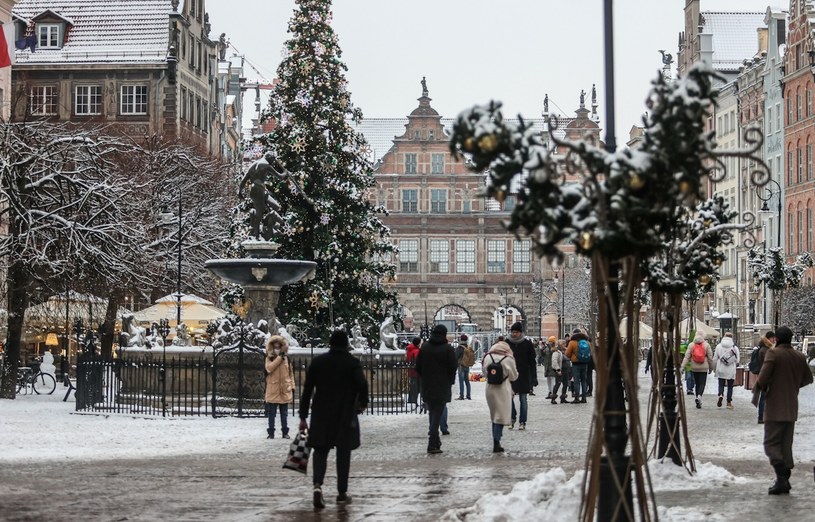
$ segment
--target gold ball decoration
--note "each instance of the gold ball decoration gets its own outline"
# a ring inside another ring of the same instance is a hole
[[[503,203],[506,197],[506,193],[504,191],[500,190],[495,193],[495,198],[499,203]]]
[[[692,190],[692,186],[690,182],[686,181],[683,181],[679,183],[679,188],[682,193],[687,194],[691,192]]]
[[[492,134],[488,134],[481,137],[478,141],[478,146],[481,151],[486,153],[493,152],[497,148],[498,142],[497,138]]]
[[[584,250],[589,250],[593,247],[594,241],[594,235],[589,232],[582,232],[580,242],[580,247]]]
[[[723,261],[722,260],[721,258],[715,258],[713,262],[715,266],[721,266]]]
[[[475,144],[475,139],[473,137],[469,137],[465,139],[463,146],[464,150],[468,152],[472,152],[474,150],[476,143]]]
[[[707,285],[711,282],[711,278],[710,275],[704,274],[698,278],[699,283],[702,285]]]
[[[704,227],[707,228],[711,226],[712,222],[713,221],[709,219],[705,219],[703,222]]]
[[[635,173],[631,177],[629,181],[629,185],[632,190],[637,191],[642,189],[645,185],[645,179],[641,176]]]

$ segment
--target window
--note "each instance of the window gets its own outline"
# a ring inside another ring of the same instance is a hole
[[[803,180],[803,169],[804,165],[803,158],[803,150],[799,147],[797,150],[797,159],[798,163],[797,168],[797,177],[796,179],[797,183],[801,183]]]
[[[504,206],[504,211],[508,212],[512,212],[514,209],[516,205],[516,196],[514,195],[508,195],[505,197]]]
[[[793,184],[794,162],[794,156],[791,150],[788,153],[788,157],[787,159],[788,163],[787,167],[788,167],[788,177],[787,184]]]
[[[456,240],[456,273],[475,273],[475,240]]]
[[[462,203],[462,213],[466,214],[471,212],[471,201],[469,200],[463,200]]]
[[[813,209],[808,207],[807,212],[807,235],[808,233],[807,242],[807,251],[812,251],[813,245]]]
[[[505,246],[506,244],[504,240],[487,240],[487,273],[506,273],[506,259]]]
[[[778,131],[782,130],[782,120],[781,122],[782,115],[781,106],[781,102],[779,102],[776,106],[776,112],[775,110],[776,118],[776,124],[775,126]]]
[[[430,240],[430,272],[437,273],[449,273],[449,242],[446,240]]]
[[[189,37],[189,63],[190,67],[193,67],[195,63],[195,52],[196,48],[195,43],[195,37],[191,35]]]
[[[97,85],[76,86],[75,105],[75,113],[78,115],[96,115],[101,114],[101,102],[102,98],[101,87]]]
[[[798,243],[797,247],[798,245],[797,251],[799,254],[804,252],[804,240],[803,217],[803,211],[799,210],[797,212]]]
[[[447,189],[431,189],[431,213],[446,213],[447,207],[446,208],[447,198]]]
[[[768,107],[767,110],[767,116],[766,120],[767,124],[767,129],[766,131],[768,135],[773,133],[772,107]]]
[[[530,240],[513,240],[513,273],[527,273],[531,271],[531,244]]]
[[[38,43],[38,47],[45,49],[60,49],[59,41],[60,24],[37,24]]]
[[[444,154],[438,154],[434,153],[431,157],[431,174],[444,174]]]
[[[787,99],[787,106],[788,118],[787,123],[790,124],[793,122],[793,106],[792,101],[791,99]]]
[[[399,241],[399,248],[400,252],[399,257],[400,262],[399,264],[401,272],[418,272],[418,240],[414,239],[409,240],[404,239]]]
[[[185,87],[181,87],[181,104],[180,102],[181,117],[180,115],[182,121],[188,121],[187,95],[187,91]]]
[[[414,153],[406,153],[405,156],[405,174],[417,174],[417,155]]]
[[[121,114],[147,114],[148,87],[145,85],[125,85],[121,87],[120,106],[120,110]]]
[[[812,115],[812,92],[811,88],[808,87],[806,93],[806,116],[808,117]]]
[[[789,254],[794,254],[793,249],[794,244],[793,215],[792,211],[790,210],[787,217],[788,241],[788,248]]]
[[[796,94],[796,120],[799,121],[802,119],[802,98],[800,94]]]
[[[57,114],[57,90],[55,86],[32,86],[29,95],[29,110],[32,115],[53,115]]]
[[[402,189],[402,212],[410,213],[414,213],[418,212],[418,189]]]
[[[811,180],[813,176],[813,146],[810,142],[807,145],[807,180]]]

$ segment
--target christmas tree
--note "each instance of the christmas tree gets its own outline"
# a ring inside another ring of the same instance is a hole
[[[277,311],[283,324],[295,324],[314,333],[317,326],[324,337],[330,326],[358,323],[371,338],[385,316],[396,304],[395,294],[386,288],[396,270],[391,258],[394,250],[387,228],[378,217],[386,209],[372,205],[367,192],[374,184],[370,151],[364,137],[351,127],[348,120],[359,121],[362,117],[361,111],[352,105],[337,37],[331,26],[331,2],[327,0],[297,0],[298,7],[289,23],[290,38],[286,43],[277,73],[279,82],[272,93],[264,118],[274,120],[277,126],[270,134],[260,137],[253,150],[256,155],[269,150],[290,174],[288,178],[271,177],[267,182],[267,191],[280,203],[283,222],[272,239],[280,244],[277,257],[317,261],[316,278],[283,288]]]

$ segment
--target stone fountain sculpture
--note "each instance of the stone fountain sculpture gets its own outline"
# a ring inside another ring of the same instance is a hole
[[[316,262],[307,261],[280,259],[272,257],[280,245],[269,240],[274,234],[280,232],[279,227],[284,221],[278,212],[281,208],[279,203],[267,192],[265,182],[272,176],[294,182],[289,173],[276,159],[271,153],[267,152],[263,157],[252,164],[241,181],[239,189],[239,196],[243,196],[243,190],[247,183],[251,182],[249,193],[253,205],[250,212],[251,238],[241,244],[248,257],[236,259],[213,259],[205,262],[205,267],[221,278],[242,285],[249,307],[246,319],[255,325],[264,320],[271,325],[278,323],[275,311],[282,287],[314,276]]]

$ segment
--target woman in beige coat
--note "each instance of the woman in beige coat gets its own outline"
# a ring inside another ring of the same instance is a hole
[[[266,355],[265,368],[267,373],[266,377],[265,408],[268,419],[267,438],[274,438],[275,426],[275,418],[278,410],[280,413],[282,433],[282,438],[290,438],[288,434],[289,430],[287,422],[289,404],[292,402],[294,385],[293,370],[288,355],[288,344],[285,338],[275,334],[269,338],[266,344]]]
[[[492,422],[493,452],[497,453],[505,451],[500,444],[504,426],[511,424],[512,394],[511,382],[518,378],[518,373],[512,351],[507,343],[500,341],[491,347],[489,351],[482,360],[482,367],[484,371],[494,362],[502,365],[504,381],[500,384],[486,384],[486,397]]]
[[[689,362],[694,380],[694,387],[696,395],[696,406],[699,410],[702,406],[701,398],[704,392],[707,376],[713,369],[713,350],[700,333],[697,333],[693,341],[688,347],[681,365],[684,369]],[[704,357],[693,357],[694,352],[704,353]]]

